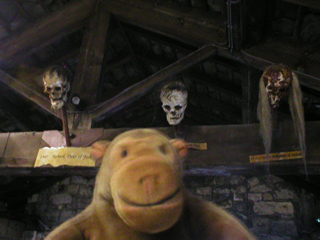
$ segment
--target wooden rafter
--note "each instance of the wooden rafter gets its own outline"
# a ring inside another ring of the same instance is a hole
[[[205,85],[213,87],[213,88],[232,96],[232,97],[237,98],[240,100],[242,98],[240,86],[235,86],[231,85],[228,83],[224,83],[220,81],[213,81],[213,79],[218,79],[218,76],[211,76],[199,71],[195,72],[192,68],[190,68],[183,73],[183,75],[194,80],[205,84]],[[155,55],[149,55],[145,53],[143,57],[141,54],[137,54],[137,58],[142,61],[146,64],[151,63],[161,68],[162,68],[168,65],[169,60],[166,59],[162,57],[160,57],[154,54]],[[240,67],[234,67],[232,68],[236,71],[240,71]],[[215,59],[213,61],[215,64]],[[221,61],[220,64],[222,64]]]
[[[229,95],[234,98],[239,98],[237,99],[242,100],[241,90],[241,86],[238,86],[238,89],[230,83],[224,83],[218,80],[218,76],[214,79],[215,78],[204,73],[195,72],[191,67],[183,73],[183,75],[199,83],[202,83],[215,89],[225,93]],[[224,103],[215,99],[207,99],[206,95],[202,95],[198,93],[190,91],[189,94],[190,98],[191,96],[195,99],[198,99],[197,102],[207,102],[208,109],[214,109],[218,111],[226,113],[234,117],[236,119],[241,117],[241,112],[235,107],[230,104]],[[148,54],[144,54],[144,56],[138,54],[138,58],[147,64],[147,63],[151,63],[162,68],[167,65],[168,60],[161,57],[155,55],[149,56]],[[239,71],[239,67],[233,69]],[[247,96],[245,99],[247,103]],[[243,112],[247,112],[244,109]],[[248,123],[245,120],[244,123]],[[247,95],[246,92],[243,93]]]
[[[93,118],[101,119],[101,117],[105,117],[113,113],[122,109],[131,103],[135,100],[151,91],[154,87],[158,86],[167,80],[168,78],[180,73],[192,66],[215,54],[216,52],[216,47],[208,45],[208,46],[202,48],[181,59],[142,81],[128,88],[115,97],[100,104],[90,111]]]
[[[71,94],[77,94],[85,105],[86,106],[90,106],[94,105],[96,100],[97,88],[98,88],[101,70],[101,67],[103,60],[106,42],[107,34],[109,26],[110,15],[107,11],[106,5],[104,1],[99,1],[96,6],[96,10],[95,13],[90,20],[89,24],[87,27],[85,35],[83,39],[76,71],[71,90]]]
[[[303,6],[311,8],[314,8],[320,10],[320,2],[317,0],[284,0],[284,1],[292,3]]]
[[[172,24],[179,16],[184,16],[184,12],[175,10],[174,8],[170,8],[161,4],[154,6],[150,3],[146,3],[145,0],[134,1],[129,1],[127,6],[121,1],[110,0],[108,3],[110,7],[110,11],[117,16],[123,21],[153,32],[162,34],[185,43],[197,46],[203,44],[216,42],[216,38],[208,33],[202,34],[204,32],[214,32],[213,27],[210,31],[210,24],[197,25],[189,24],[188,34],[184,34],[185,27]],[[218,48],[218,55],[224,58],[239,62],[264,71],[271,64],[283,63],[294,69],[297,65],[299,60],[301,56],[305,56],[308,61],[317,65],[306,72],[296,72],[300,78],[301,84],[316,90],[320,91],[319,74],[320,64],[317,57],[319,50],[309,56],[304,55],[311,47],[307,45],[300,46],[287,39],[281,38],[282,43],[275,39],[268,40],[270,46],[275,46],[276,52],[266,44],[258,45],[242,51],[232,52],[226,48]],[[315,7],[320,4],[315,0],[304,1],[300,0],[285,0],[299,4],[311,7]],[[151,17],[144,17],[143,11],[150,12],[155,15]],[[207,23],[213,22],[213,16],[206,18]],[[197,37],[202,39],[195,40],[193,33],[199,34]],[[225,37],[226,35],[225,30],[222,30]],[[192,16],[196,19],[200,19],[194,15]],[[171,24],[171,26],[166,26],[166,24]],[[153,21],[149,19],[158,19]],[[137,16],[131,16],[136,14],[137,12]],[[130,12],[130,9],[135,10]],[[207,36],[208,38],[201,38]]]
[[[298,75],[301,84],[307,87],[320,91],[320,62],[318,57],[320,52],[316,47],[309,44],[297,45],[290,38],[280,37],[270,37],[261,44],[243,50],[239,53],[236,53],[231,57],[240,59],[245,62],[249,65],[258,69],[265,70],[269,66],[273,64],[277,64],[281,63],[288,66],[294,70],[302,64],[301,58],[305,58],[303,63],[307,66],[305,70],[295,71]],[[226,52],[220,52],[225,56]],[[314,49],[310,53],[310,49]]]
[[[36,103],[45,110],[57,116],[57,117],[61,117],[59,113],[55,111],[51,108],[51,104],[48,98],[34,90],[28,87],[19,81],[1,70],[0,71],[0,81],[4,83],[11,88],[28,99]]]
[[[92,14],[92,10],[95,0],[81,0],[81,1],[66,5],[65,7],[47,16],[36,22],[21,29],[0,41],[0,64],[7,64],[13,61],[13,58],[27,52],[31,53],[33,51],[46,43],[54,41],[58,36],[62,36],[72,28],[74,32],[74,26],[79,27],[79,23],[87,18]]]
[[[209,13],[210,12],[205,13],[196,9],[184,8],[180,5],[178,6],[174,4],[166,2],[160,2],[156,3],[148,0],[131,0],[127,1],[121,0],[107,0],[107,6],[109,11],[121,19],[121,20],[146,29],[166,35],[172,38],[198,47],[208,43],[217,43],[222,46],[226,44],[225,20],[221,18],[221,15]]]

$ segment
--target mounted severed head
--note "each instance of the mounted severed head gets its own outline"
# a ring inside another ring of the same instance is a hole
[[[300,148],[304,161],[305,161],[306,148],[305,139],[305,131],[304,110],[302,100],[302,94],[297,75],[288,67],[281,64],[269,66],[263,73],[260,79],[259,88],[259,99],[257,111],[258,118],[260,122],[260,133],[263,139],[265,150],[267,155],[270,153],[272,141],[273,120],[273,114],[275,114],[275,110],[279,108],[283,102],[288,101],[295,131],[296,134],[299,140]]]
[[[166,85],[161,89],[160,98],[162,103],[162,107],[167,116],[167,120],[170,125],[177,125],[183,120],[186,107],[187,107],[187,101],[188,93],[186,88],[184,84],[180,81],[175,81]]]
[[[48,94],[50,99],[52,108],[56,109],[60,109],[64,105],[67,100],[67,94],[70,89],[70,75],[69,71],[65,68],[60,66],[55,65],[47,68],[43,74],[42,80],[44,85],[44,93]]]

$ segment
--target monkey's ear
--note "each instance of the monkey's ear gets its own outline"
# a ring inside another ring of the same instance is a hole
[[[185,141],[180,139],[173,139],[171,140],[170,141],[172,145],[173,145],[177,152],[180,157],[182,158],[186,156],[188,151],[187,149],[187,145]]]
[[[107,149],[110,144],[110,141],[109,141],[101,140],[103,141],[98,141],[92,144],[90,152],[91,154],[96,160],[101,162],[102,159]]]

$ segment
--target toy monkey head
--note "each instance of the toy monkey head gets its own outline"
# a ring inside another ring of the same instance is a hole
[[[182,213],[184,198],[184,191],[182,185],[182,179],[181,158],[186,155],[187,151],[186,144],[181,140],[170,140],[160,132],[150,129],[140,129],[129,131],[121,134],[114,139],[111,143],[106,142],[104,147],[92,145],[94,149],[92,154],[96,156],[103,156],[102,163],[97,178],[95,192],[95,199],[98,201],[107,201],[113,204],[117,213],[124,222],[131,227],[141,232],[152,233],[160,232],[168,229],[174,225],[179,219]]]

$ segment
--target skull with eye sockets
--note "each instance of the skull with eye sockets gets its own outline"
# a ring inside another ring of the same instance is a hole
[[[160,98],[162,103],[162,107],[167,116],[167,120],[170,125],[177,125],[183,120],[186,107],[187,107],[187,101],[188,93],[185,86],[182,82],[178,81],[175,81],[175,82],[168,83],[170,84],[164,86],[161,90]]]
[[[70,88],[69,75],[69,74],[68,70],[60,66],[52,66],[48,68],[47,68],[43,74],[42,80],[44,85],[44,93],[48,94],[50,99],[52,108],[56,109],[60,109],[64,104],[67,100],[67,94]]]

